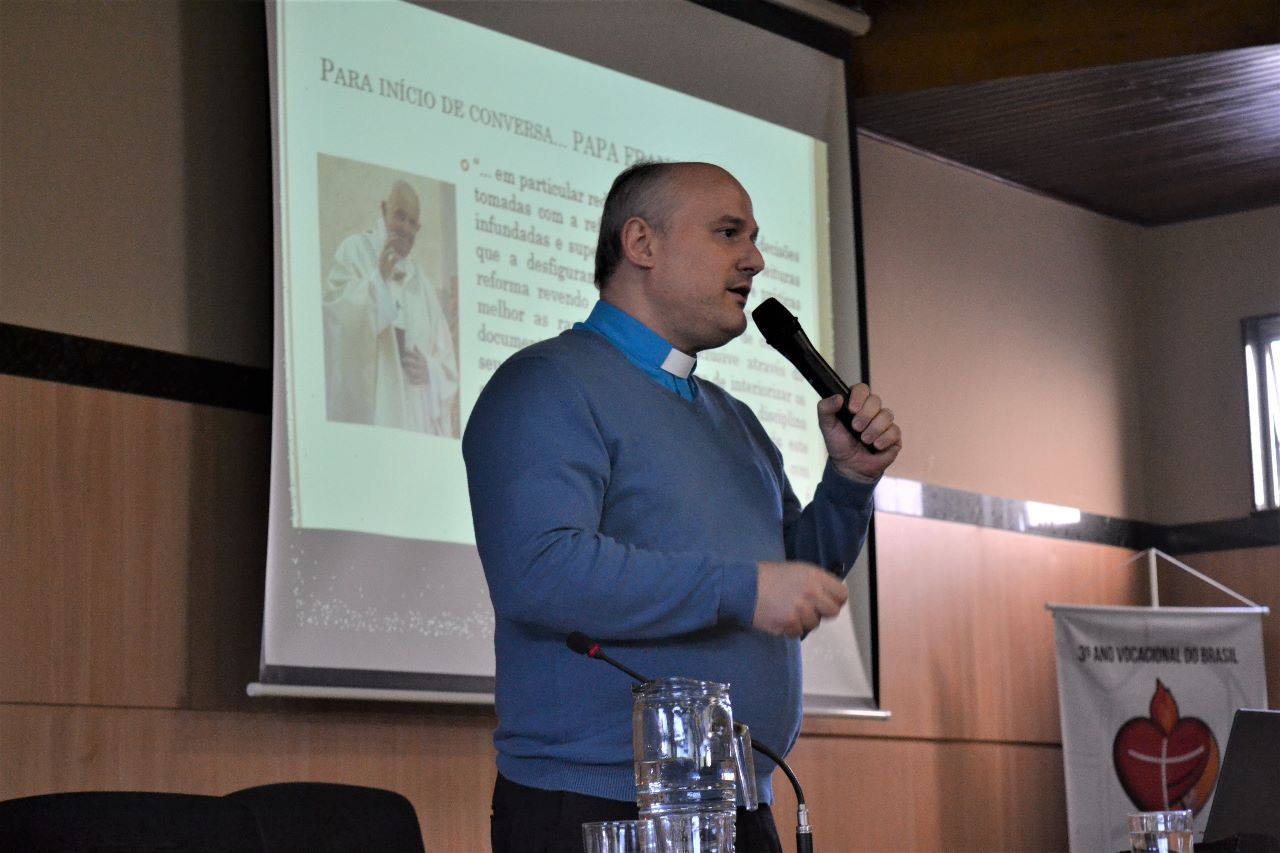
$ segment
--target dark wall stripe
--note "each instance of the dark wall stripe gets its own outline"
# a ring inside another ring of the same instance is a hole
[[[266,414],[271,411],[271,374],[269,370],[0,323],[0,373],[62,383]]]
[[[876,492],[877,510],[881,511],[1041,536],[1142,550],[1154,547],[1171,554],[1275,546],[1280,546],[1280,511],[1254,513],[1244,518],[1189,524],[1165,525],[1115,518],[1037,502],[1004,498],[887,476]]]
[[[908,480],[887,477],[876,492],[877,510],[1021,533],[1142,550],[1152,545],[1158,526],[1144,522],[1113,518],[1062,507],[1021,500],[1004,498]]]
[[[1259,547],[1280,546],[1280,510],[1261,511],[1244,518],[1158,527],[1156,540],[1151,545],[1169,553],[1189,553]]]
[[[271,411],[271,372],[267,370],[0,323],[0,373],[68,384],[265,414]],[[876,492],[878,510],[1029,534],[1141,550],[1152,546],[1172,554],[1259,547],[1280,546],[1280,511],[1257,512],[1243,518],[1178,525],[1160,525],[1081,512],[1076,519],[1074,510],[1026,501],[998,497],[889,477]],[[1070,519],[1059,519],[1052,510],[1062,510]]]

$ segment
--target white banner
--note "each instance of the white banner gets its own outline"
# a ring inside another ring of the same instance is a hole
[[[1070,848],[1075,853],[1128,850],[1127,815],[1133,812],[1185,808],[1193,810],[1198,840],[1202,834],[1235,709],[1267,707],[1261,623],[1266,608],[1096,607],[1049,605],[1054,617]]]

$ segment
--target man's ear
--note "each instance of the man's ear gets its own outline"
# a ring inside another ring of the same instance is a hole
[[[651,225],[641,217],[632,217],[623,224],[620,234],[622,251],[627,260],[632,264],[643,269],[652,269],[656,262],[657,244],[657,235]]]

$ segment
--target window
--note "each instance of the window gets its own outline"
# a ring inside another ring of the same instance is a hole
[[[1242,320],[1249,413],[1254,505],[1256,510],[1280,509],[1280,375],[1280,314],[1250,318]]]

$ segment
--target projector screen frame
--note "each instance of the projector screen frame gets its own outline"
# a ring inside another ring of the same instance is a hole
[[[856,361],[861,367],[861,377],[842,370],[849,379],[868,381],[869,371],[861,215],[853,90],[854,78],[852,37],[838,28],[761,0],[734,3],[727,0],[680,0],[762,29],[820,52],[838,61],[843,70],[845,111],[848,139],[854,285],[852,294],[847,287],[831,287],[832,306],[838,315],[843,308],[857,308],[858,326]],[[250,695],[332,695],[353,698],[351,691],[385,691],[386,697],[409,701],[486,703],[491,701],[493,677],[428,673],[337,669],[266,664],[264,647],[260,681],[249,686]],[[844,697],[832,697],[836,705],[812,707],[806,701],[806,714],[887,718],[887,712],[880,710],[880,684],[878,606],[876,575],[875,527],[873,517],[868,533],[865,557],[867,564],[866,584],[868,657],[872,708],[851,708],[838,705]],[[283,418],[273,418],[273,464],[288,468],[288,449]],[[847,340],[836,338],[836,369],[850,360],[840,355],[851,346]],[[268,32],[274,52],[274,8],[268,3]],[[277,311],[283,310],[279,288],[276,292]],[[278,190],[282,175],[278,167],[274,176]],[[277,244],[280,238],[279,210],[276,214]],[[274,111],[276,80],[271,80]],[[277,276],[281,260],[277,252]]]

